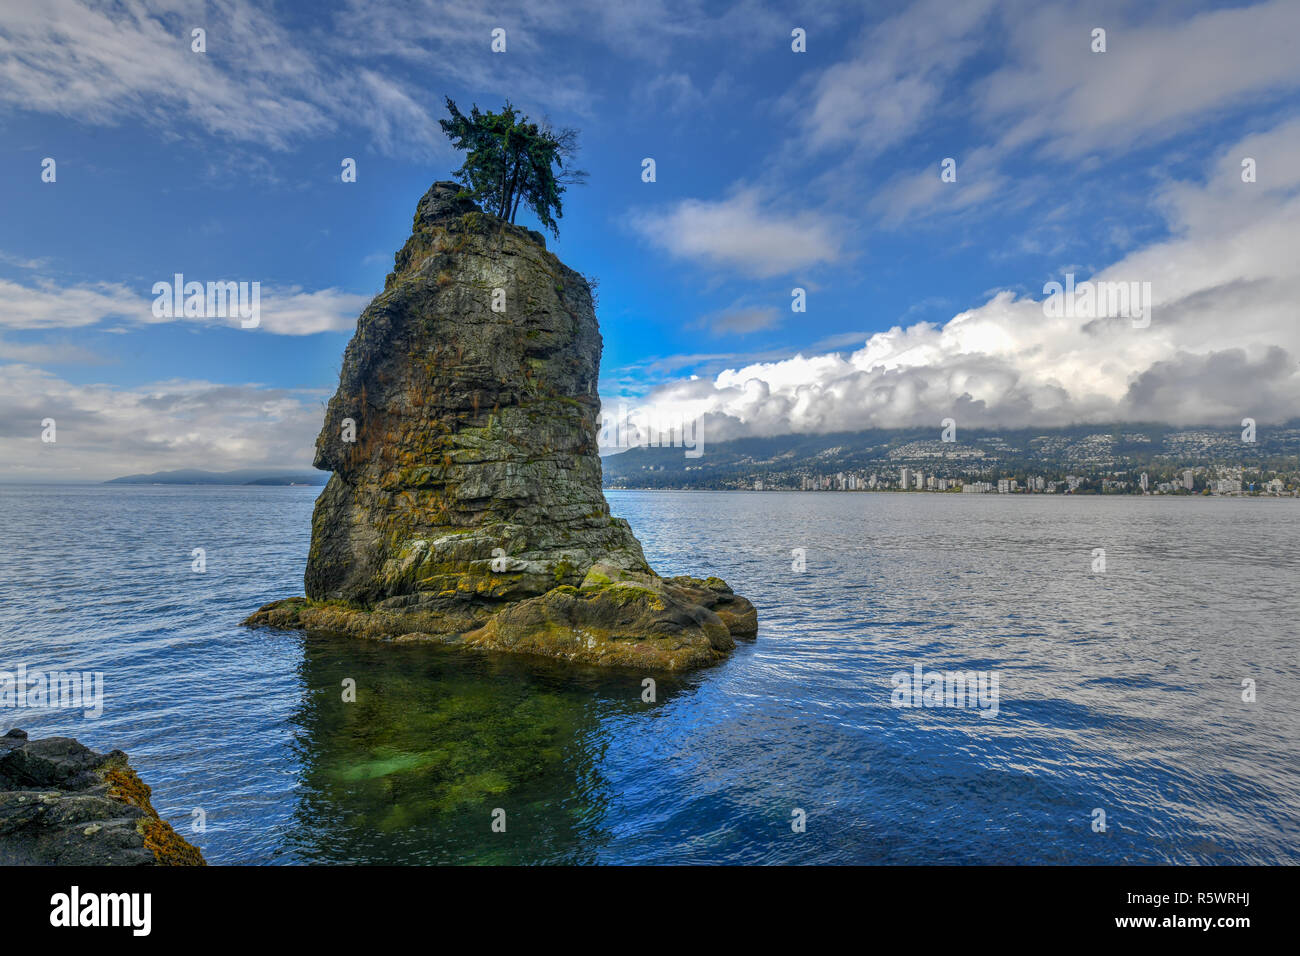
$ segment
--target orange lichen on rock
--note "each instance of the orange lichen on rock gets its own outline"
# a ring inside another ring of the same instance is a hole
[[[153,853],[158,865],[201,866],[207,865],[199,850],[180,836],[168,822],[162,819],[151,803],[152,790],[127,764],[124,756],[119,759],[113,754],[101,769],[101,775],[108,787],[107,795],[143,811],[145,815],[137,821],[136,828],[144,840],[144,846]]]
[[[29,740],[26,733],[15,728],[0,738],[0,865],[87,865],[91,866],[206,865],[199,850],[181,837],[157,812],[151,802],[152,791],[130,766],[122,750],[99,754],[71,738],[57,737]]]

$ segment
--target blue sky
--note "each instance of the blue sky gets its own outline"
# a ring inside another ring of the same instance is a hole
[[[604,400],[709,417],[715,437],[910,424],[958,413],[968,424],[1037,424],[1134,419],[1226,423],[1243,414],[1278,422],[1300,412],[1295,261],[1300,154],[1299,6],[1294,3],[973,3],[811,4],[644,2],[414,3],[8,2],[0,23],[0,478],[95,478],[163,468],[305,465],[357,313],[381,286],[423,191],[459,164],[437,127],[444,97],[495,109],[507,98],[532,115],[579,128],[588,185],[570,190],[555,250],[566,263],[599,281]],[[1057,327],[1043,318],[1043,284],[1066,275],[1152,283],[1155,321],[1146,330],[1104,320]],[[151,286],[180,272],[190,279],[260,281],[264,325],[153,318]],[[1241,182],[1242,156],[1258,160],[1258,181]],[[58,421],[58,442],[39,442],[44,417]],[[808,312],[790,311],[792,288],[807,289]],[[339,181],[344,157],[357,159],[357,182]],[[943,158],[956,159],[957,182],[940,181]],[[807,31],[807,53],[791,51],[792,29]],[[657,182],[641,181],[642,158],[655,158]],[[206,29],[206,53],[191,51],[193,28]],[[41,181],[44,158],[56,160],[56,182]],[[506,53],[491,52],[496,27],[506,30]],[[1094,28],[1106,29],[1106,52],[1092,51]]]

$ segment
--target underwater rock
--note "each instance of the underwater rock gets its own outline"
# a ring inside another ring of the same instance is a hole
[[[716,661],[734,647],[734,638],[756,635],[756,611],[719,579],[659,578],[652,570],[625,520],[611,516],[602,492],[597,437],[600,405],[596,384],[602,344],[588,282],[546,250],[543,236],[481,212],[453,183],[439,182],[419,201],[413,228],[380,294],[362,311],[316,446],[315,467],[334,472],[315,506],[304,597],[271,602],[245,620],[246,624],[344,633],[361,637],[436,641],[604,664],[679,669]]]
[[[126,754],[119,750],[100,755],[71,738],[57,737],[29,740],[25,732],[15,729],[0,738],[0,865],[94,865],[99,866],[206,865],[199,850],[177,834],[158,814],[150,802],[151,790],[129,766]]]

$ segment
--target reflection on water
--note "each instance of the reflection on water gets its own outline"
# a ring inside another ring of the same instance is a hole
[[[760,635],[717,666],[658,684],[656,704],[642,703],[642,674],[579,670],[551,662],[244,629],[237,621],[265,601],[300,592],[316,488],[0,487],[0,667],[103,671],[106,708],[98,721],[67,710],[0,710],[0,728],[76,736],[95,749],[124,748],[154,791],[154,805],[214,863],[372,862],[1075,863],[1300,863],[1300,593],[1300,504],[1294,501],[861,494],[612,492],[612,510],[629,519],[660,573],[720,574],[759,607]],[[916,666],[1000,674],[998,717],[957,709],[895,709],[890,675]],[[207,549],[207,573],[191,572],[192,548]],[[1107,549],[1106,573],[1091,573],[1093,548]],[[806,572],[791,570],[791,549],[806,548]],[[807,832],[791,831],[793,810],[807,811]],[[207,831],[189,830],[194,808],[205,810]],[[1243,678],[1256,681],[1258,700],[1241,700]],[[506,810],[506,833],[492,832],[494,809]],[[356,680],[356,703],[342,701],[346,679]],[[1106,811],[1107,831],[1093,831],[1095,810]]]
[[[506,863],[521,860],[592,861],[602,843],[610,789],[599,765],[611,723],[646,709],[639,676],[573,669],[543,661],[525,661],[424,646],[361,645],[348,639],[310,636],[304,640],[302,674],[308,692],[291,719],[298,729],[297,750],[302,763],[301,799],[285,841],[299,857],[328,862],[423,863]],[[345,681],[355,681],[356,702],[343,701]],[[494,812],[504,810],[504,832],[493,828]],[[672,688],[659,684],[659,703]]]

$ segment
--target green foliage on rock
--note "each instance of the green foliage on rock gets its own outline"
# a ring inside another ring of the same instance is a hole
[[[463,188],[463,194],[503,221],[514,223],[521,204],[532,210],[539,223],[554,235],[558,235],[558,219],[562,217],[562,197],[567,185],[584,182],[587,174],[583,171],[567,168],[577,150],[577,131],[571,128],[555,129],[544,123],[540,124],[519,113],[508,101],[499,112],[482,111],[474,104],[468,116],[462,113],[450,97],[445,101],[451,119],[438,121],[456,149],[467,151],[462,165],[454,174]]]

